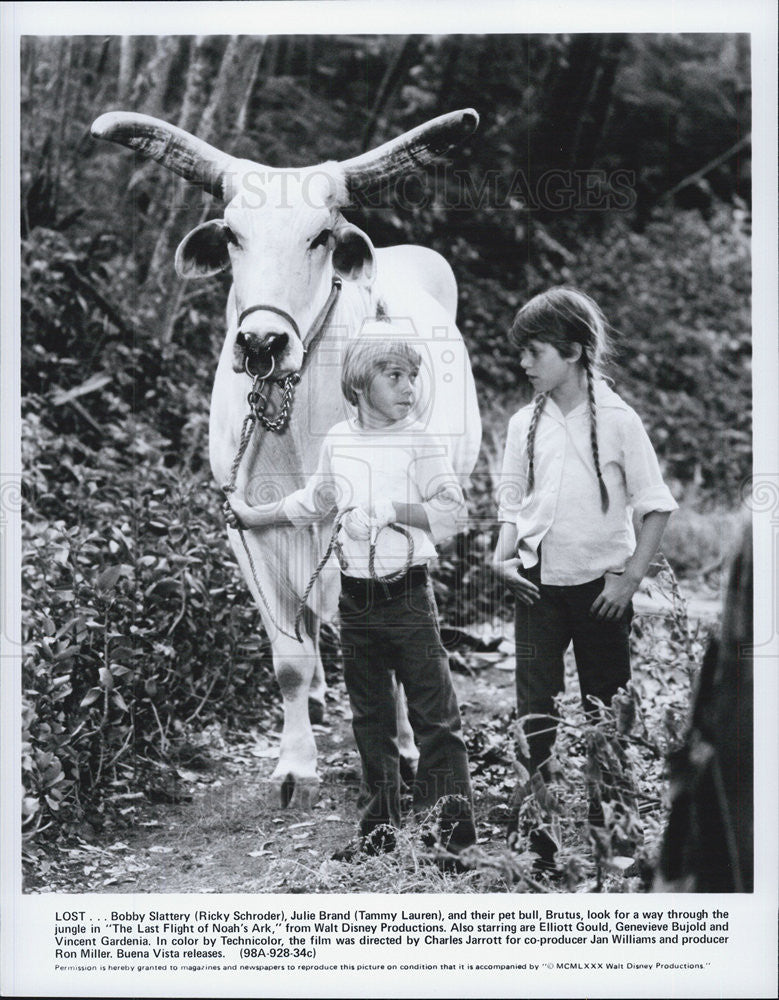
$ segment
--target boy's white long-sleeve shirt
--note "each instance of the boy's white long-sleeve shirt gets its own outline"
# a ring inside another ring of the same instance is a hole
[[[538,549],[543,541],[542,584],[569,586],[588,582],[608,571],[621,571],[634,552],[636,543],[631,513],[640,520],[651,511],[672,511],[678,507],[664,482],[655,452],[638,415],[601,379],[594,383],[600,467],[609,495],[609,510],[603,513],[591,445],[589,408],[586,400],[564,416],[552,399],[548,397],[536,427],[534,457],[534,491],[527,495],[527,441],[533,403],[519,410],[510,420],[500,482],[497,491],[499,520],[517,525],[518,555],[525,569],[538,564]]]
[[[354,507],[370,508],[377,500],[388,500],[408,504],[422,504],[427,514],[431,532],[412,526],[402,525],[410,533],[414,546],[413,565],[425,564],[436,556],[435,544],[465,528],[466,511],[464,497],[444,444],[417,422],[404,423],[380,430],[365,430],[353,421],[344,421],[331,428],[323,442],[316,471],[302,488],[287,496],[282,503],[283,511],[294,526],[301,527],[325,519],[328,515]],[[376,541],[375,571],[380,577],[396,572],[406,564],[408,550],[407,540],[403,535],[388,527],[381,530]],[[369,577],[369,544],[367,540],[354,540],[342,528],[339,537],[349,576]]]

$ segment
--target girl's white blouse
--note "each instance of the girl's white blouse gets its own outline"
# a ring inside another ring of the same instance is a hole
[[[638,415],[601,379],[594,383],[600,467],[609,495],[609,510],[603,513],[591,445],[589,408],[586,400],[564,416],[552,399],[548,397],[536,428],[534,459],[535,490],[527,495],[527,438],[534,405],[523,407],[510,419],[501,476],[497,487],[498,519],[516,524],[518,535],[518,554],[525,569],[538,564],[538,551],[543,541],[542,583],[553,585],[577,585],[597,578],[607,571],[621,571],[636,548],[633,515],[640,521],[650,511],[673,511],[678,506],[665,484],[654,450]]]

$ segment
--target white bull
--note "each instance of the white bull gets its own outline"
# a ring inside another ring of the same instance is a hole
[[[210,414],[210,462],[218,485],[228,483],[248,408],[249,372],[273,370],[274,380],[300,372],[288,426],[282,433],[256,430],[237,471],[236,489],[256,502],[279,497],[299,487],[315,469],[322,438],[330,427],[345,417],[339,375],[344,343],[378,315],[387,314],[413,337],[424,359],[417,409],[431,431],[447,442],[456,473],[466,476],[472,471],[480,445],[481,430],[474,384],[464,344],[455,324],[457,288],[450,266],[433,250],[408,245],[375,250],[368,236],[341,216],[341,207],[441,155],[472,132],[479,121],[475,111],[464,110],[439,117],[357,158],[300,169],[276,169],[230,156],[162,120],[118,111],[103,115],[92,126],[92,135],[126,145],[225,201],[224,219],[203,223],[184,238],[176,253],[176,270],[184,278],[212,275],[231,266],[233,281],[227,304],[227,335],[216,372]],[[316,748],[308,708],[324,705],[324,677],[312,615],[299,643],[293,629],[301,595],[327,542],[327,532],[279,527],[240,535],[230,528],[229,538],[259,609],[272,644],[274,668],[285,706],[279,761],[271,779],[283,804],[309,805],[317,793]],[[342,287],[312,356],[305,360],[303,342],[339,279]],[[338,575],[330,571],[320,579],[317,610],[326,613],[337,605]]]

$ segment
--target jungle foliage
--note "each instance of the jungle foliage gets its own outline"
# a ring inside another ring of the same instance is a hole
[[[24,826],[31,848],[37,837],[87,833],[132,812],[133,797],[175,798],[174,765],[191,753],[188,732],[217,720],[229,729],[273,717],[277,701],[266,641],[227,546],[206,456],[208,394],[222,338],[226,277],[184,286],[172,271],[174,247],[191,227],[221,210],[155,165],[89,138],[89,125],[101,112],[121,108],[160,116],[233,153],[281,167],[351,156],[442,112],[472,105],[482,113],[481,128],[447,165],[347,214],[380,245],[411,241],[435,247],[453,264],[460,287],[459,323],[470,348],[485,418],[485,442],[472,488],[473,527],[444,552],[436,580],[443,615],[463,626],[499,614],[507,602],[485,567],[495,535],[491,492],[508,415],[530,396],[505,335],[513,314],[526,297],[553,283],[574,283],[594,295],[613,325],[616,386],[642,415],[676,494],[701,513],[734,506],[751,467],[749,187],[749,51],[742,36],[203,36],[26,38],[22,50],[22,282],[24,713]]]

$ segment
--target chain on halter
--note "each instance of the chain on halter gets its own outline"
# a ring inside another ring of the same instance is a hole
[[[249,411],[243,421],[238,448],[231,467],[229,479],[222,488],[226,498],[223,505],[223,512],[228,518],[232,512],[229,501],[230,495],[235,492],[237,475],[239,467],[252,436],[253,430],[259,420],[267,430],[281,431],[286,425],[295,384],[299,381],[299,376],[289,376],[285,379],[284,392],[278,417],[271,421],[264,417],[264,411],[268,400],[259,392],[259,385],[267,376],[256,375],[247,398],[249,405]],[[286,631],[275,619],[267,597],[260,582],[253,556],[246,540],[245,531],[239,524],[237,529],[258,594],[271,620],[277,629],[288,637],[302,642],[297,626],[295,635]]]
[[[245,361],[245,372],[253,381],[248,397],[249,411],[243,421],[238,448],[230,470],[229,480],[221,487],[226,498],[222,509],[227,518],[233,513],[228,498],[235,492],[238,471],[255,427],[258,423],[268,431],[280,433],[286,429],[290,416],[295,387],[300,381],[300,373],[292,373],[280,381],[271,381],[267,394],[263,395],[260,389],[262,383],[271,379],[275,370],[275,358],[271,357],[271,368],[265,373],[253,373],[247,357]],[[342,287],[342,280],[335,275],[328,299],[314,320],[304,342],[303,368],[308,362],[323,333]],[[295,634],[288,632],[277,622],[259,579],[253,557],[246,540],[244,528],[238,524],[237,530],[248,561],[254,584],[271,622],[281,633],[302,643],[299,625],[303,613],[304,601],[300,606],[295,622]],[[276,416],[271,418],[264,416],[272,386],[281,384],[282,397]],[[245,316],[256,310],[270,311],[285,317],[299,336],[298,327],[293,318],[283,311],[272,306],[258,305],[245,310],[239,318],[239,325]],[[305,601],[315,580],[315,576],[306,591]]]
[[[282,389],[282,396],[277,415],[272,418],[265,416],[269,394],[264,396],[259,387],[269,376],[255,375],[251,390],[247,398],[252,413],[267,431],[282,432],[287,425],[294,396],[294,389],[300,380],[300,374],[291,372],[280,384]]]
[[[259,386],[272,379],[275,368],[275,359],[271,356],[271,368],[265,373],[253,372],[247,358],[245,362],[245,372],[253,381],[247,399],[249,410],[242,424],[238,449],[232,464],[229,478],[222,488],[226,498],[222,508],[228,518],[232,513],[228,498],[236,489],[237,474],[255,427],[258,423],[268,431],[280,433],[285,430],[289,421],[295,387],[300,381],[300,373],[292,373],[281,380],[272,380],[265,396]],[[308,598],[321,572],[334,550],[343,571],[347,566],[338,537],[344,516],[349,512],[345,510],[337,514],[326,550],[312,573],[299,604],[294,623],[294,634],[287,631],[276,621],[258,576],[255,563],[240,522],[237,528],[250,568],[254,584],[270,620],[281,633],[302,643],[303,639],[300,626]],[[414,545],[411,534],[402,526],[393,523],[385,526],[405,536],[408,544],[405,565],[399,571],[380,577],[375,573],[376,542],[379,534],[372,535],[369,545],[369,574],[372,581],[385,585],[400,580],[409,570],[413,561]],[[341,288],[341,280],[335,277],[327,302],[313,322],[305,341],[303,368],[309,360],[323,333]],[[281,385],[282,397],[276,416],[271,418],[264,416],[272,386]],[[245,310],[238,322],[251,312],[262,309],[278,313],[289,320],[297,333],[298,329],[293,319],[281,310],[262,304]]]

